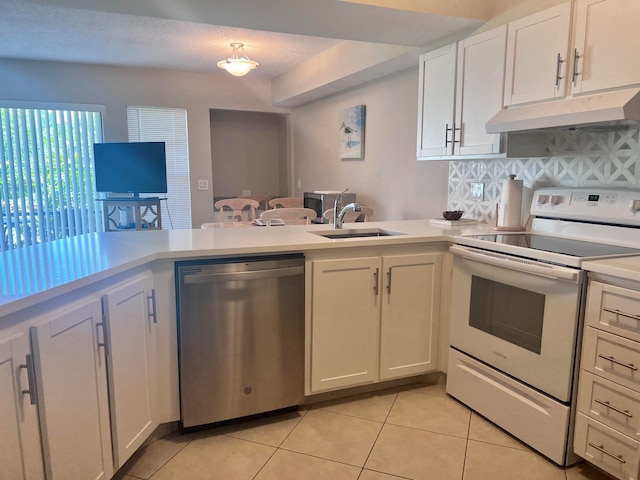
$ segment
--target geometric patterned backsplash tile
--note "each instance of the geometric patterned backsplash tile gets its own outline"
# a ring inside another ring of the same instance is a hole
[[[479,160],[450,161],[449,172],[448,209],[465,211],[464,217],[477,219],[481,223],[492,223],[495,215],[495,206],[499,201],[503,183],[509,174],[515,174],[517,179],[523,180],[525,191],[524,198],[530,199],[533,190],[544,187],[565,186],[583,187],[592,186],[604,186],[622,188],[640,188],[640,129],[632,129],[609,132],[588,132],[582,131],[553,134],[547,147],[553,156],[542,158],[519,158]],[[477,201],[470,198],[471,183],[484,182],[484,201]]]

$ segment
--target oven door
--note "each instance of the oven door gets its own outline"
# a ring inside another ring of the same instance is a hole
[[[454,255],[453,272],[453,293],[451,311],[451,346],[511,376],[564,402],[570,401],[582,288],[583,275],[581,270],[557,266],[461,246],[452,246],[450,250]]]

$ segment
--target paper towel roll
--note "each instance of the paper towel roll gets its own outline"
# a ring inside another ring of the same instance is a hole
[[[499,206],[499,210],[497,222],[497,227],[503,229],[521,229],[521,212],[522,204],[523,180],[515,180],[515,175],[509,175],[508,179],[504,181]]]

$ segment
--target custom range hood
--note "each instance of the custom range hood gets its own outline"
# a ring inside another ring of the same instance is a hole
[[[612,130],[640,125],[640,89],[627,89],[618,91],[575,97],[504,109],[497,113],[486,125],[486,133],[497,133],[531,131],[540,131],[603,130]]]

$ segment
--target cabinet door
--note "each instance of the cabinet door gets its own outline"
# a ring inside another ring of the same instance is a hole
[[[378,325],[379,257],[365,257],[356,259],[332,260],[321,260],[312,262],[311,365],[311,391],[315,392],[374,382],[377,378]]]
[[[567,2],[508,24],[507,55],[504,102],[505,106],[563,97],[565,95],[571,15],[571,3]]]
[[[111,427],[115,469],[119,468],[151,434],[157,425],[153,417],[151,392],[154,378],[155,352],[155,317],[149,314],[149,299],[152,299],[152,279],[150,275],[143,275],[116,287],[103,295],[103,307],[108,341],[107,364],[111,418]]]
[[[418,139],[418,148],[417,155],[418,159],[436,156],[451,155],[453,151],[454,121],[454,111],[457,44],[452,44],[425,54],[420,57]]]
[[[102,351],[101,306],[99,300],[76,304],[67,310],[55,314],[45,322],[31,329],[32,342],[38,395],[38,405],[47,480],[90,479],[108,479],[114,474],[111,450],[105,358]]]
[[[27,355],[30,355],[28,335],[22,334],[0,341],[0,410],[2,417],[0,424],[0,480],[20,480],[41,479],[44,475],[36,406],[30,402],[36,399],[35,387],[30,391],[29,380],[34,380],[33,376],[32,365],[27,368]]]
[[[429,372],[437,369],[437,349],[441,267],[441,254],[422,254],[402,256],[384,256],[382,261],[383,283],[380,353],[380,379],[387,379]]]
[[[497,134],[487,134],[485,126],[488,120],[502,108],[507,26],[503,26],[460,41],[458,47],[457,86],[456,97],[456,127],[460,127],[454,142],[454,155],[481,154],[500,154],[501,136]]]
[[[628,86],[640,83],[640,57],[637,53],[640,49],[640,3],[636,0],[578,0],[576,7],[574,65],[572,79],[573,83],[572,93],[583,93],[606,89]]]

